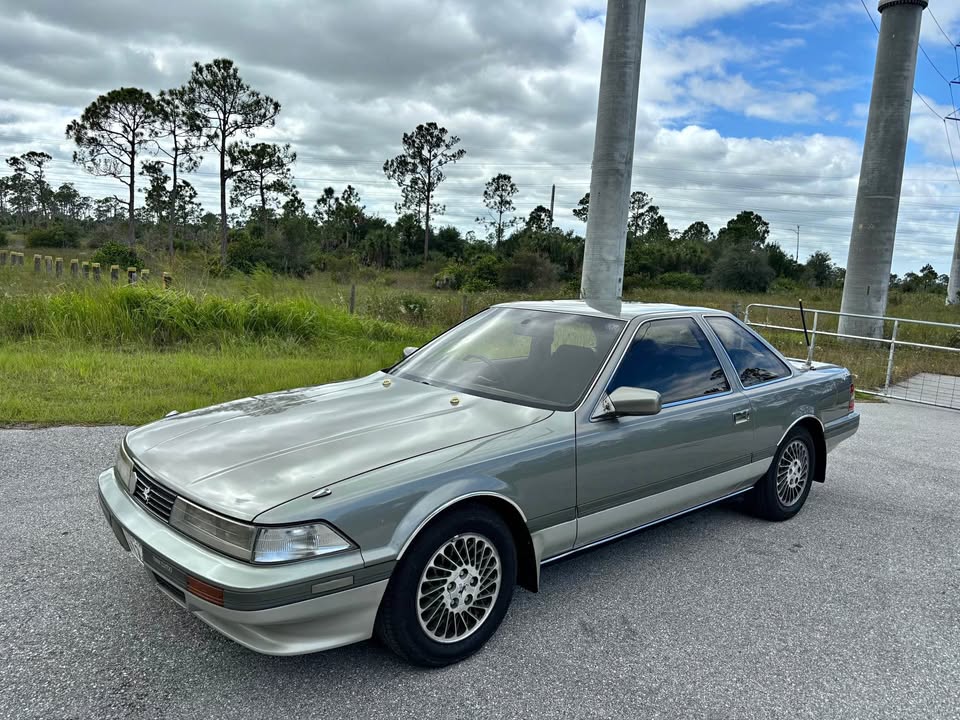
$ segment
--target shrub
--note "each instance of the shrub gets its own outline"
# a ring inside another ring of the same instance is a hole
[[[74,248],[79,247],[80,233],[78,228],[72,225],[57,224],[41,228],[35,228],[29,231],[26,236],[26,247],[49,247]]]
[[[101,267],[108,267],[115,264],[123,268],[141,266],[141,260],[134,250],[128,246],[114,241],[108,241],[102,245],[92,257],[90,262],[100,263]]]
[[[499,283],[501,287],[508,289],[530,289],[545,286],[556,281],[556,269],[549,260],[535,253],[522,251],[515,254],[501,266],[499,274]]]
[[[471,293],[477,293],[484,292],[495,289],[496,285],[484,279],[476,277],[471,277],[463,284],[462,289],[464,292]]]
[[[718,289],[745,292],[766,292],[774,278],[774,272],[768,263],[765,254],[755,251],[746,251],[740,248],[732,248],[725,251],[716,263],[710,277],[711,286]]]
[[[6,233],[2,230],[0,230],[0,247],[6,247],[8,244],[8,239]]]
[[[338,257],[336,256],[327,256],[324,263],[325,269],[329,271],[333,280],[337,283],[344,284],[351,282],[357,274],[359,269],[359,265],[357,259],[353,256]]]
[[[438,289],[446,289],[457,290],[463,287],[470,275],[470,271],[464,264],[457,262],[450,262],[438,273],[434,275],[434,286]]]
[[[276,267],[278,260],[274,246],[265,237],[255,237],[246,233],[236,234],[228,245],[227,252],[227,267],[249,274],[259,267],[272,269]]]
[[[662,288],[666,288],[693,291],[698,291],[703,289],[704,283],[704,279],[690,273],[678,272],[668,272],[661,275],[657,278],[657,285]]]

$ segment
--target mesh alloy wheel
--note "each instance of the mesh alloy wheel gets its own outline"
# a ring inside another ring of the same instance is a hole
[[[456,535],[442,545],[431,557],[421,576],[417,592],[417,616],[421,627],[428,637],[439,643],[455,643],[467,638],[479,628],[489,616],[500,592],[502,569],[500,557],[495,546],[488,538],[476,533]]]
[[[780,456],[777,468],[776,487],[777,495],[781,503],[786,507],[791,507],[799,501],[803,494],[810,477],[810,458],[807,446],[801,439],[793,439],[784,449]]]

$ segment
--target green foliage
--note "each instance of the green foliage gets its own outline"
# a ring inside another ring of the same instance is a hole
[[[535,253],[527,251],[520,251],[505,261],[499,270],[499,286],[508,289],[517,289],[526,290],[545,287],[556,281],[556,269],[548,259]]]
[[[450,262],[440,272],[434,275],[434,286],[439,289],[444,289],[457,290],[461,289],[470,275],[470,269],[465,265],[458,262]]]
[[[710,285],[718,289],[745,292],[766,292],[774,278],[774,272],[767,260],[765,253],[756,250],[750,251],[734,247],[724,252],[714,266],[710,276]]]
[[[0,247],[6,247],[9,242],[6,232],[0,229]]]
[[[115,241],[108,241],[101,245],[90,261],[100,263],[102,267],[108,268],[115,264],[124,269],[128,267],[141,267],[141,260],[135,251],[127,245],[119,243]]]
[[[26,243],[27,247],[51,248],[55,247],[64,248],[75,248],[80,246],[80,229],[74,225],[66,224],[54,224],[46,227],[34,228],[26,233]]]
[[[250,273],[259,267],[275,269],[280,261],[275,247],[265,236],[254,236],[248,233],[241,233],[234,236],[228,247],[227,258],[227,266],[244,273]]]
[[[327,256],[325,263],[325,269],[330,272],[331,276],[336,283],[343,284],[350,283],[357,275],[359,268],[359,264],[354,256],[336,257],[338,256]]]
[[[693,274],[682,272],[668,272],[659,276],[656,283],[658,287],[668,288],[681,290],[698,291],[703,289],[704,285],[704,279]]]

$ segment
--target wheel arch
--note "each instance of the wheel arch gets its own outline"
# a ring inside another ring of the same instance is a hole
[[[538,562],[533,542],[524,513],[514,501],[503,495],[492,492],[475,492],[451,500],[437,508],[422,520],[400,549],[397,558],[398,563],[420,533],[438,519],[467,505],[479,505],[485,507],[500,516],[507,525],[512,535],[517,554],[517,584],[532,592],[537,592],[539,584]]]
[[[814,469],[814,481],[821,483],[825,482],[827,451],[824,428],[820,419],[813,415],[807,415],[796,420],[786,432],[778,445],[778,449],[794,429],[799,427],[807,430],[813,439],[815,446],[815,455],[816,465]]]

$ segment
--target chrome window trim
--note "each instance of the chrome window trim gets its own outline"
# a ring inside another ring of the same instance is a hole
[[[700,329],[714,353],[726,381],[730,389],[725,392],[691,398],[685,400],[675,401],[662,405],[662,409],[674,407],[678,405],[704,401],[734,393],[734,388],[721,359],[709,337],[697,321],[697,315],[692,315],[687,311],[679,311],[678,314],[659,315],[654,317],[644,318],[637,324],[632,336],[620,355],[610,374],[611,381],[619,370],[623,360],[636,338],[637,334],[644,325],[650,322],[678,319],[691,319],[695,326]],[[594,409],[589,420],[594,423],[597,407],[606,394],[606,389],[594,405]],[[593,393],[593,386],[585,399]],[[597,382],[603,373],[603,369],[597,377]],[[614,346],[615,349],[620,343],[620,338]]]
[[[770,351],[783,363],[788,370],[789,374],[785,376],[747,386],[743,384],[738,373],[734,373],[741,390],[748,392],[756,388],[791,379],[797,376],[798,371],[788,359],[760,335],[747,325],[732,315],[719,313],[702,314],[704,322],[717,339],[717,341],[735,372],[736,367],[723,344],[717,332],[710,326],[709,318],[729,319],[745,330]]]

